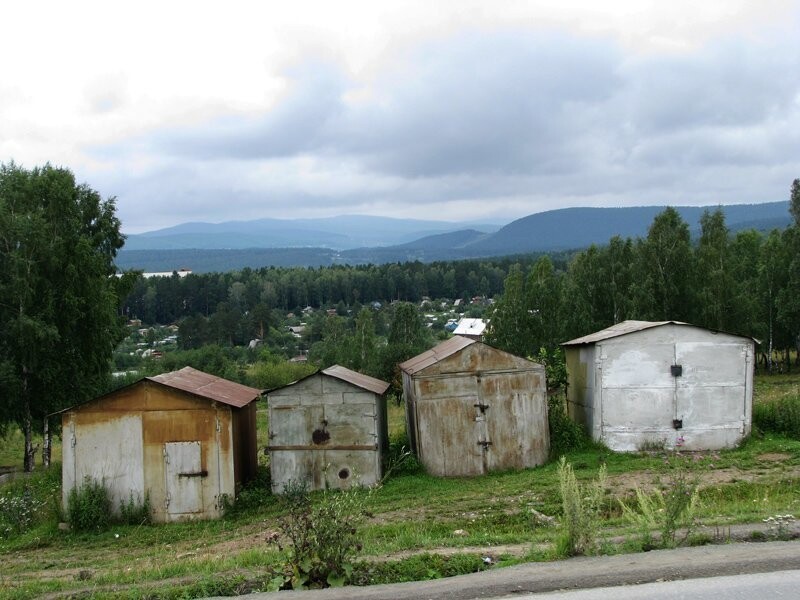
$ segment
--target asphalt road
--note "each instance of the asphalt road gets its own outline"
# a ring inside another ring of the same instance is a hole
[[[693,600],[750,600],[757,598],[787,600],[800,598],[800,570],[764,573],[660,582],[629,586],[620,586],[536,594],[530,594],[507,596],[498,600],[517,600],[529,598],[548,600],[683,600],[689,598]]]
[[[645,553],[594,557],[582,557],[546,563],[530,563],[478,573],[431,581],[361,587],[351,587],[310,591],[293,591],[243,596],[249,600],[423,600],[427,599],[462,600],[514,597],[558,591],[637,585],[654,582],[800,570],[800,541],[786,542],[740,543],[654,551]],[[800,598],[800,587],[796,583],[792,588],[798,593],[788,597]]]

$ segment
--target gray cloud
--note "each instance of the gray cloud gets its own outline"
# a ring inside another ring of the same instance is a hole
[[[287,91],[274,107],[245,117],[226,115],[191,129],[168,129],[96,151],[101,155],[125,154],[126,147],[171,165],[127,181],[115,176],[121,208],[128,194],[144,204],[158,197],[170,197],[169,221],[193,220],[192,209],[204,214],[208,220],[291,215],[303,210],[335,213],[367,211],[379,207],[440,206],[421,216],[443,216],[444,207],[472,202],[513,207],[510,217],[565,205],[750,202],[783,199],[790,179],[800,175],[800,46],[787,39],[760,43],[731,38],[676,56],[631,56],[610,40],[531,31],[468,32],[412,48],[369,80],[355,79],[334,63],[310,61],[286,73]],[[297,168],[299,158],[308,158],[306,170]],[[247,176],[259,168],[264,177]]]

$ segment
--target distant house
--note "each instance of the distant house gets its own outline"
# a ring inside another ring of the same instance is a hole
[[[624,321],[608,328],[563,344],[568,374],[568,409],[571,417],[583,425],[593,438],[618,451],[633,451],[646,447],[660,446],[693,450],[717,449],[734,446],[751,431],[755,340],[751,338],[714,331],[675,321]]]
[[[262,392],[185,366],[181,370],[143,379],[86,403],[61,411],[64,444],[62,468],[63,502],[66,510],[69,493],[87,478],[102,482],[110,491],[114,510],[130,500],[141,501],[149,495],[153,519],[160,522],[211,518],[221,516],[225,499],[235,497],[237,486],[254,477],[257,464],[256,443],[256,401]]]
[[[453,331],[454,335],[458,335],[479,341],[481,340],[488,323],[489,322],[479,318],[462,318]]]
[[[353,371],[341,366],[335,365],[287,385],[267,392],[269,408],[269,449],[273,492],[281,493],[288,482],[295,481],[307,482],[309,489],[346,488],[352,485],[373,485],[381,480],[388,446],[387,413],[385,395],[389,383]]]
[[[290,333],[295,337],[298,338],[302,337],[302,335],[305,330],[305,325],[301,325],[297,326],[288,326],[287,328]]]
[[[543,366],[465,337],[455,336],[427,351],[400,364],[406,408],[407,428],[412,449],[430,474],[444,476],[472,476],[498,470],[532,467],[546,462],[549,452],[549,438],[545,374]]]
[[[148,272],[142,273],[142,277],[146,278],[161,277],[171,277],[175,275],[182,278],[188,276],[193,272],[189,269],[181,268],[175,271],[159,272]]]

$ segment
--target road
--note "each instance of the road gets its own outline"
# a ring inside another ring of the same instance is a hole
[[[519,600],[528,598],[546,600],[684,600],[688,598],[695,600],[750,600],[754,598],[777,599],[795,599],[800,597],[800,570],[775,572],[661,582],[629,586],[620,586],[546,593],[506,596],[497,600]]]
[[[242,598],[250,600],[440,600],[470,600],[508,597],[512,595],[516,598],[556,591],[638,585],[654,582],[800,570],[800,541],[785,542],[739,543],[654,551],[645,553],[595,557],[582,557],[545,563],[530,563],[478,573],[431,581],[361,587],[351,587],[310,591],[294,591],[265,594],[253,594]],[[792,589],[798,593],[787,598],[800,598],[800,586],[795,584]],[[773,597],[759,593],[756,597]],[[694,592],[690,597],[695,600]]]

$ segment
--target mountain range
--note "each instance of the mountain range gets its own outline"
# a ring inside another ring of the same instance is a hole
[[[117,259],[119,268],[164,271],[187,268],[197,272],[222,271],[246,267],[279,266],[315,266],[393,262],[449,260],[580,249],[593,244],[604,244],[615,235],[634,238],[644,236],[656,215],[664,210],[663,206],[612,208],[566,208],[528,215],[501,227],[491,224],[415,220],[365,216],[346,216],[312,219],[265,219],[219,223],[187,223],[156,231],[129,236]],[[790,224],[788,201],[770,203],[722,206],[729,230],[756,229],[764,232]],[[700,233],[699,221],[704,211],[716,207],[675,207],[688,224],[694,237]]]

